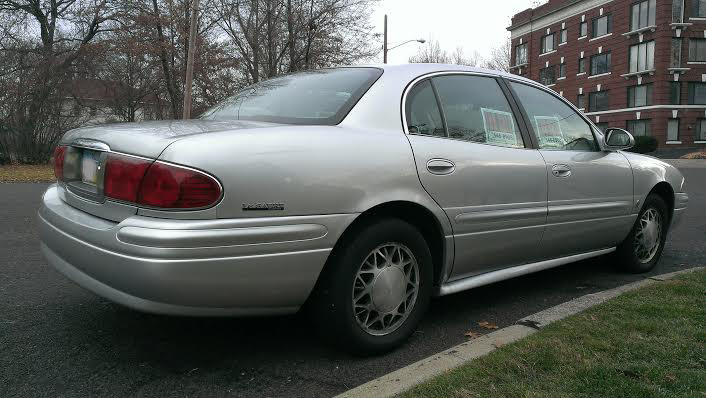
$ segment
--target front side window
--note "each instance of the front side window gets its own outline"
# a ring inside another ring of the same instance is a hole
[[[634,107],[647,106],[652,104],[651,97],[652,99],[652,84],[645,84],[636,86],[628,87],[628,107]]]
[[[562,29],[560,32],[560,44],[566,43],[568,38],[568,33],[567,29]]]
[[[679,139],[679,119],[668,119],[667,137],[667,141],[678,141]]]
[[[692,16],[695,17],[706,17],[706,0],[692,0]]]
[[[555,66],[549,66],[551,67],[547,67],[540,70],[540,82],[545,85],[550,85],[555,83],[556,81]]]
[[[690,105],[706,105],[706,83],[696,82],[690,82],[688,88],[688,99]]]
[[[650,42],[641,43],[630,47],[629,63],[630,67],[630,73],[650,71],[654,70],[654,41],[648,41]]]
[[[518,148],[524,147],[524,143],[519,129],[509,104],[498,83],[492,78],[476,76],[458,75],[451,75],[431,78],[437,91],[447,125],[448,137],[478,143],[500,146]]]
[[[609,102],[609,98],[608,91],[601,91],[589,93],[589,112],[595,112],[608,110],[610,105]]]
[[[670,104],[675,105],[681,104],[681,82],[670,82]]]
[[[627,123],[627,130],[634,136],[651,136],[651,125],[650,120],[629,120]]]
[[[604,74],[610,72],[611,64],[611,56],[610,52],[599,54],[591,57],[591,75],[595,75]]]
[[[549,150],[563,150],[596,151],[597,147],[590,125],[571,107],[555,96],[540,89],[516,82],[511,82],[512,87],[526,112],[535,135],[538,140],[540,149]]]
[[[682,49],[682,38],[673,38],[672,41],[671,57],[670,62],[670,67],[675,68],[681,67]]]
[[[517,46],[516,47],[516,65],[523,65],[527,64],[527,44],[525,43]]]
[[[555,49],[554,42],[555,35],[553,33],[542,37],[541,48],[541,52],[543,53],[547,53],[552,51]]]
[[[201,118],[216,120],[249,120],[298,125],[334,125],[339,124],[357,102],[382,74],[382,70],[377,68],[350,67],[352,68],[334,68],[314,70],[281,76],[255,84],[246,88],[207,111]]]
[[[631,10],[631,31],[637,30],[652,26],[655,26],[656,14],[656,0],[647,0],[632,5]]]
[[[706,62],[706,38],[689,38],[689,62]]]
[[[432,86],[429,80],[425,80],[412,88],[409,92],[406,100],[405,109],[408,131],[411,134],[416,134],[436,136],[446,136],[442,118]]]
[[[698,122],[698,126],[697,135],[695,140],[698,141],[706,141],[706,119],[700,119]]]
[[[606,35],[612,32],[612,17],[610,13],[601,17],[592,20],[592,37],[594,38]]]
[[[585,37],[587,36],[588,24],[587,22],[581,22],[580,25],[580,32],[579,37]]]
[[[580,58],[579,61],[579,74],[581,73],[585,73],[586,71],[586,58]]]

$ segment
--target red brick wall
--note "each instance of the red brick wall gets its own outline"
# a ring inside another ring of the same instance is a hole
[[[511,64],[515,64],[515,46],[520,44],[520,38],[528,44],[528,67],[521,68],[521,75],[539,81],[539,72],[549,60],[549,65],[556,65],[557,77],[562,56],[567,66],[566,80],[558,80],[552,88],[574,103],[581,87],[585,95],[585,102],[588,107],[588,93],[597,91],[597,85],[601,84],[601,90],[609,90],[610,110],[627,108],[627,88],[638,84],[638,77],[627,78],[620,76],[629,72],[629,47],[640,42],[639,35],[627,37],[622,35],[630,30],[630,7],[636,1],[626,0],[615,0],[606,4],[567,18],[549,26],[550,32],[555,33],[557,46],[562,22],[568,30],[568,39],[566,44],[558,47],[555,53],[540,56],[541,39],[546,33],[546,23],[540,18],[532,21],[532,25],[545,27],[512,39],[513,51]],[[671,39],[677,35],[670,25],[672,18],[672,1],[657,0],[656,32],[647,31],[643,33],[643,42],[655,40],[655,75],[642,75],[642,84],[653,83],[652,105],[669,105],[670,83],[675,77],[668,71],[671,55]],[[667,119],[672,117],[672,109],[677,109],[680,122],[679,140],[683,143],[675,146],[706,147],[706,144],[695,144],[694,140],[698,119],[704,118],[705,106],[700,109],[683,109],[671,108],[655,110],[627,110],[623,112],[594,115],[588,110],[590,117],[595,121],[597,115],[600,122],[609,122],[611,126],[625,128],[628,120],[637,119],[636,111],[640,111],[640,119],[651,119],[652,135],[659,140],[661,147],[665,147],[667,132]],[[687,81],[702,81],[702,74],[706,74],[706,65],[687,65],[688,53],[688,37],[704,37],[706,21],[688,20],[691,13],[690,0],[685,0],[685,22],[694,23],[682,32],[682,67],[688,67],[692,69],[681,75],[682,91],[681,105],[688,104]],[[590,57],[599,53],[599,45],[603,53],[611,51],[611,75],[590,78]],[[600,7],[604,15],[612,13],[612,35],[591,41],[592,19],[600,16]],[[579,40],[579,27],[583,14],[588,25],[588,38]],[[578,61],[582,50],[586,58],[586,75],[578,76]],[[550,2],[555,9],[562,0]],[[528,20],[527,11],[522,11],[523,20]],[[574,3],[574,0],[563,0],[564,3]],[[517,22],[513,19],[514,29]],[[516,67],[513,72],[520,72]]]

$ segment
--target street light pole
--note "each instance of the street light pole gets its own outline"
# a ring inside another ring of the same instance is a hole
[[[191,119],[192,95],[193,65],[194,61],[197,31],[198,17],[199,0],[192,0],[192,7],[189,38],[189,45],[187,59],[185,82],[185,87],[183,109],[183,119]]]
[[[384,58],[383,60],[384,64],[387,64],[388,41],[387,17],[387,13],[384,16],[384,41],[383,48]]]

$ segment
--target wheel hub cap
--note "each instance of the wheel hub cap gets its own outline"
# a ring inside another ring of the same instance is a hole
[[[662,234],[662,220],[658,211],[653,208],[649,208],[640,218],[635,235],[635,253],[638,259],[642,263],[646,263],[652,260],[658,251],[661,242]]]
[[[385,243],[372,250],[366,257],[360,266],[353,283],[352,294],[352,305],[355,318],[359,326],[366,332],[372,335],[379,336],[386,335],[395,331],[406,319],[413,310],[419,290],[419,271],[417,262],[410,249],[399,243]]]
[[[372,289],[372,299],[375,309],[382,312],[389,312],[401,304],[404,298],[406,285],[405,276],[402,270],[396,267],[388,267],[381,272],[375,279]]]

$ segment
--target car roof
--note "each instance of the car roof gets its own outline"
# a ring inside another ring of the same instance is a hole
[[[506,72],[484,68],[462,65],[431,63],[413,63],[411,64],[379,64],[353,65],[349,67],[373,67],[383,69],[386,74],[393,74],[406,75],[411,79],[431,73],[442,72],[466,72],[479,73],[509,78],[529,83],[538,84],[535,81],[513,74]]]

